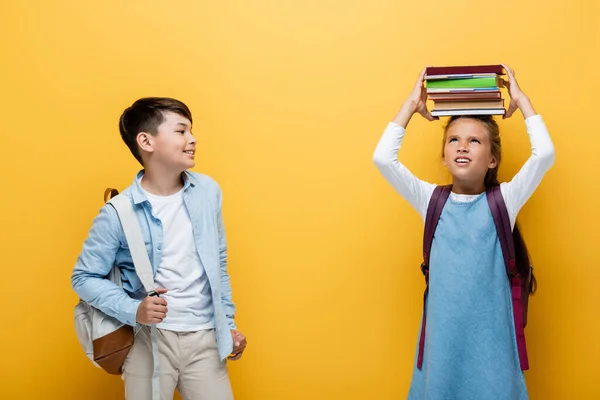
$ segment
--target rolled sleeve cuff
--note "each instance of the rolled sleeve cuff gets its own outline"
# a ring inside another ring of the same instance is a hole
[[[136,300],[131,298],[126,300],[124,306],[121,310],[119,314],[119,320],[124,323],[131,326],[136,326],[137,320],[136,316],[137,314],[137,310],[141,302],[140,300]]]

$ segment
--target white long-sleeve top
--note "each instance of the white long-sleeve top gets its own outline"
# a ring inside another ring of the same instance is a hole
[[[555,157],[554,147],[544,122],[540,115],[535,115],[526,119],[525,122],[531,145],[531,155],[519,171],[510,182],[505,182],[500,185],[502,195],[506,204],[512,228],[514,226],[517,214],[536,189],[547,171],[553,165]],[[386,128],[373,154],[374,163],[391,186],[415,208],[425,222],[428,205],[436,185],[419,179],[411,173],[409,169],[398,160],[398,154],[406,131],[405,128],[391,121]],[[472,201],[480,195],[464,195],[451,193],[452,198],[456,201]]]

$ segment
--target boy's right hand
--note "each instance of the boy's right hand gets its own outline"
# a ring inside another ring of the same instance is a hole
[[[141,324],[148,325],[160,323],[166,317],[167,309],[167,303],[165,299],[157,296],[148,296],[139,304],[136,315],[136,321]],[[156,288],[156,293],[161,294],[167,293],[167,289],[161,288]]]
[[[440,118],[432,116],[426,105],[427,97],[427,91],[424,85],[424,78],[426,74],[426,67],[421,72],[413,89],[409,95],[395,119],[394,122],[406,128],[413,114],[418,113],[431,122]]]

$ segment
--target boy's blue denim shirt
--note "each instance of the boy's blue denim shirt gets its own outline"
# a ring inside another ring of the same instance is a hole
[[[71,280],[73,288],[80,298],[94,307],[128,325],[135,326],[137,308],[146,294],[141,282],[135,272],[131,256],[116,210],[110,204],[105,204],[94,220],[73,271]],[[227,249],[225,231],[221,212],[222,200],[221,189],[213,179],[205,175],[185,171],[183,175],[183,199],[191,219],[195,244],[206,273],[211,290],[219,354],[223,361],[231,352],[234,344],[229,329],[237,329],[234,321],[235,307],[232,301],[232,292],[227,267]],[[142,230],[147,250],[155,274],[161,262],[163,239],[162,223],[152,215],[151,205],[141,189],[139,181],[144,172],[140,170],[132,185],[121,192],[131,200]],[[114,264],[120,268],[123,284],[123,289],[106,278]]]

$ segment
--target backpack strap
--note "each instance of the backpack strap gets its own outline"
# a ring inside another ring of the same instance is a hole
[[[516,257],[511,225],[507,209],[499,185],[488,189],[486,194],[491,213],[495,224],[497,233],[501,246],[507,273],[511,285],[513,314],[517,345],[521,370],[525,370],[529,369],[524,330],[522,295],[522,279],[516,267]]]
[[[148,296],[159,296],[155,289],[153,270],[148,255],[139,222],[130,199],[126,196],[122,194],[115,194],[116,190],[113,191],[108,189],[105,193],[105,199],[109,196],[113,197],[107,202],[113,206],[118,214],[130,251],[135,270]],[[158,334],[156,324],[152,324],[150,330],[153,366],[152,385],[152,394],[151,399],[156,400],[160,399],[159,359],[158,342]]]
[[[423,361],[424,347],[426,331],[426,300],[428,292],[429,270],[430,255],[434,234],[440,217],[451,191],[451,184],[444,186],[436,186],[429,202],[426,216],[423,241],[423,262],[421,265],[421,270],[425,276],[426,286],[423,302],[423,312],[417,364],[417,368],[421,369]]]
[[[110,199],[108,203],[114,207],[118,214],[130,251],[135,270],[148,295],[155,295],[154,276],[152,267],[148,255],[140,226],[130,199],[126,196],[122,194],[118,194]]]

